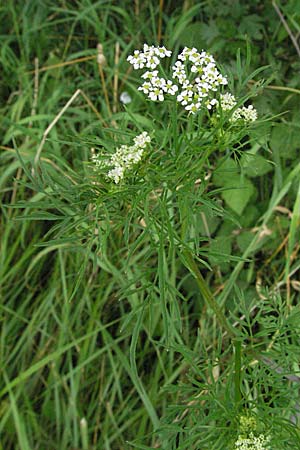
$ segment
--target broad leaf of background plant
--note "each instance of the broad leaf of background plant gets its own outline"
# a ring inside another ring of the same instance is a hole
[[[228,206],[239,215],[241,215],[255,190],[254,186],[250,180],[245,177],[245,175],[241,175],[238,164],[232,158],[227,158],[215,172],[213,180],[216,185],[224,188],[221,195]]]
[[[235,211],[238,215],[242,214],[253,193],[256,191],[251,181],[244,177],[237,177],[229,180],[223,185],[227,190],[222,191],[222,196],[225,201],[229,207]]]
[[[249,36],[257,40],[259,40],[263,38],[263,32],[262,34],[263,26],[263,21],[261,17],[260,17],[256,14],[251,14],[253,15],[248,15],[242,18],[241,22],[239,26],[239,32],[243,35],[247,34]]]
[[[271,140],[270,145],[271,149],[277,151],[280,157],[284,159],[290,159],[296,157],[296,149],[299,148],[299,130],[287,124],[281,123],[275,125],[272,131],[271,136]]]
[[[202,22],[196,22],[189,25],[182,31],[179,37],[180,44],[184,46],[194,47],[199,48],[205,48],[209,44],[211,44],[214,39],[220,35],[220,33],[215,21],[211,21],[209,25]]]
[[[249,177],[253,177],[262,176],[273,170],[273,167],[270,162],[267,161],[263,156],[259,155],[253,155],[248,153],[244,153],[240,161],[240,163],[243,169],[243,173],[244,173]]]

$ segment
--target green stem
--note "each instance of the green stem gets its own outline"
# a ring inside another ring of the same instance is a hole
[[[88,441],[88,436],[87,423],[85,418],[82,418],[80,422],[81,439],[82,441],[83,450],[88,450],[89,446]]]
[[[241,377],[241,341],[237,339],[233,341],[233,343],[235,350],[235,371],[234,375],[235,395],[235,400],[236,404],[240,403],[242,396],[240,387]]]
[[[215,312],[218,321],[221,325],[226,331],[230,337],[236,337],[236,331],[230,324],[227,320],[224,314],[220,308],[216,300],[210,290],[207,284],[199,270],[195,261],[190,251],[186,249],[182,251],[187,267],[194,276],[195,278],[201,293],[209,307]]]

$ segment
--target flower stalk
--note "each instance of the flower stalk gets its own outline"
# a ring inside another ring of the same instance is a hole
[[[198,268],[196,263],[191,253],[188,249],[184,249],[182,253],[184,257],[184,261],[187,268],[188,268],[195,278],[200,291],[204,299],[210,308],[215,312],[217,319],[219,323],[226,331],[231,338],[235,338],[237,335],[236,331],[231,325],[226,318],[209,288],[206,282]]]

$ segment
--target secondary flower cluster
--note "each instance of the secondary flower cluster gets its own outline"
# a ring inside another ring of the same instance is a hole
[[[234,96],[229,93],[225,94],[219,99],[218,92],[220,88],[228,83],[226,77],[221,74],[216,67],[216,63],[212,55],[204,51],[199,52],[196,48],[191,48],[185,47],[182,52],[178,55],[177,60],[172,67],[171,75],[167,79],[159,70],[159,66],[161,59],[170,57],[172,52],[164,47],[157,47],[144,44],[142,51],[136,50],[127,59],[134,69],[141,69],[145,68],[149,69],[142,74],[143,83],[138,89],[148,96],[153,101],[164,101],[166,93],[176,97],[177,101],[191,114],[194,114],[204,107],[209,110],[218,105],[225,110],[231,109],[235,107],[236,103]],[[235,121],[241,119],[247,122],[255,121],[257,117],[257,112],[252,106],[239,108],[234,111],[230,120]]]
[[[144,151],[146,148],[147,144],[151,142],[151,139],[147,132],[144,132],[134,138],[134,144],[130,146],[126,145],[121,145],[111,157],[110,159],[106,160],[100,159],[100,155],[92,155],[92,160],[97,168],[111,168],[107,173],[107,178],[111,180],[117,185],[125,176],[127,171],[132,169],[142,158]]]
[[[239,120],[242,120],[246,122],[252,122],[257,120],[257,112],[253,105],[249,105],[248,107],[243,106],[234,110],[230,118],[230,122],[235,122]],[[237,101],[233,95],[229,93],[225,93],[220,95],[220,106],[223,111],[229,111],[233,109],[237,105]]]
[[[255,418],[251,416],[245,415],[240,417],[240,433],[237,439],[234,444],[234,450],[270,450],[269,444],[270,440],[270,436],[266,436],[262,433],[258,434],[257,431],[257,422]]]
[[[242,436],[242,435],[238,437],[237,441],[235,443],[235,450],[269,450],[270,448],[268,444],[269,444],[270,439],[264,435],[262,434],[255,436],[252,432],[246,437]]]

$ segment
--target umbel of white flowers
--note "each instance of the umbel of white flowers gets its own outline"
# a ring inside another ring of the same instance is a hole
[[[247,122],[254,122],[257,118],[257,112],[253,105],[249,105],[248,107],[243,106],[243,107],[235,109],[232,114],[229,120],[231,122],[235,122],[241,119]],[[237,103],[236,98],[230,93],[220,94],[220,106],[223,111],[230,111],[236,107]]]
[[[121,147],[117,148],[116,152],[112,155],[110,159],[105,159],[107,160],[100,159],[100,155],[92,155],[92,160],[94,163],[96,168],[111,168],[107,173],[107,178],[111,180],[116,184],[120,183],[123,179],[128,171],[132,170],[135,165],[141,160],[148,143],[150,143],[151,139],[147,132],[144,132],[134,138],[134,144],[130,146],[126,145],[122,145]]]
[[[226,111],[232,109],[236,106],[236,102],[231,93],[224,94],[225,99],[217,95],[221,87],[228,84],[227,78],[220,73],[216,67],[216,63],[212,55],[204,51],[199,52],[196,48],[191,48],[185,47],[182,52],[178,55],[177,60],[172,67],[172,72],[168,79],[160,75],[160,64],[162,59],[171,57],[172,52],[164,47],[157,47],[144,44],[142,51],[136,50],[127,59],[134,69],[151,69],[145,71],[141,76],[144,81],[138,89],[148,96],[151,101],[164,101],[166,95],[176,96],[177,101],[191,114],[195,114],[199,110],[204,107],[210,110],[214,107],[218,106]],[[234,110],[230,120],[234,122],[241,120],[248,122],[256,120],[257,116],[256,111],[251,104],[249,107],[243,107]],[[231,100],[231,106],[229,106]]]
[[[255,436],[251,431],[247,437],[243,436],[239,436],[237,440],[235,441],[235,445],[234,449],[237,450],[270,450],[269,443],[270,439],[264,435],[262,434]]]
[[[234,444],[234,450],[270,450],[269,441],[270,443],[270,436],[267,436],[262,433],[258,434],[257,431],[257,422],[255,418],[247,415],[240,417],[240,433],[237,439]]]

